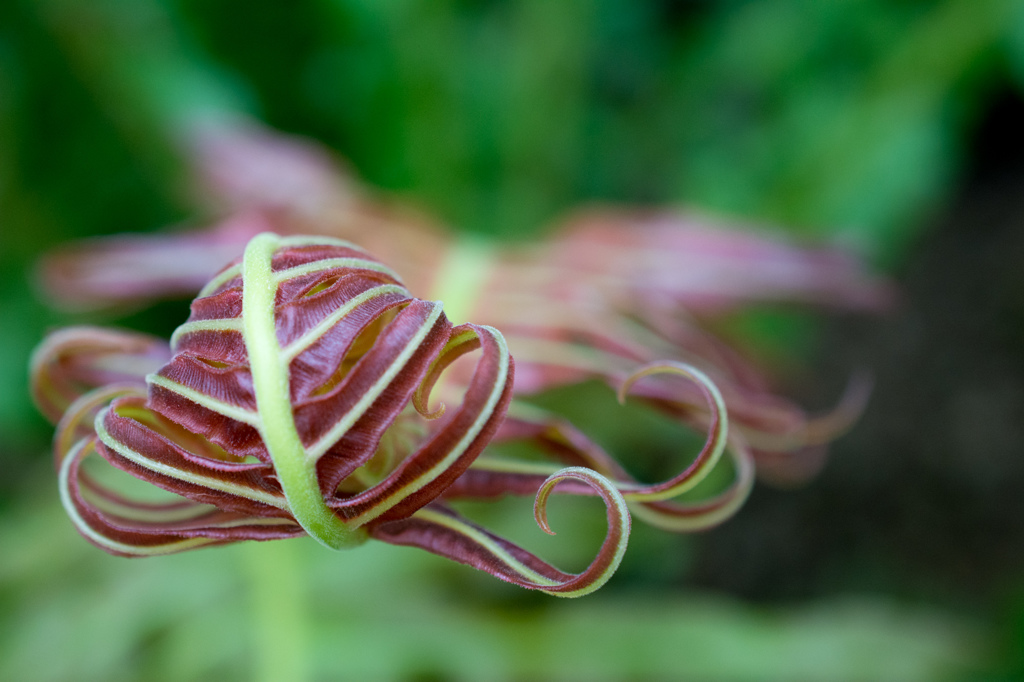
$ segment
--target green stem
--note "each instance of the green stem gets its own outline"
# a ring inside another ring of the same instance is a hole
[[[461,324],[469,321],[480,296],[480,291],[492,269],[493,247],[483,239],[468,237],[462,237],[454,241],[439,272],[431,293],[431,299],[442,301],[446,315],[453,324]]]
[[[278,284],[271,267],[272,257],[279,243],[279,237],[271,233],[263,233],[253,238],[246,247],[243,262],[243,331],[260,419],[260,432],[272,459],[277,476],[294,517],[309,535],[330,548],[337,549],[355,545],[365,539],[365,532],[350,528],[325,505],[316,474],[316,462],[307,453],[297,431],[290,401],[289,369],[277,339],[275,320],[275,300]]]
[[[310,679],[307,645],[311,628],[308,623],[308,604],[295,551],[297,547],[295,540],[269,543],[245,543],[239,548],[243,553],[243,561],[250,580],[252,629],[255,666],[252,679],[264,682],[304,682]]]

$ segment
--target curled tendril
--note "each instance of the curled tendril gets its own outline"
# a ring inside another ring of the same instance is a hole
[[[697,386],[705,400],[708,412],[708,435],[703,447],[690,464],[674,477],[660,483],[644,484],[633,478],[615,459],[568,422],[534,407],[514,404],[496,440],[531,440],[564,464],[597,472],[613,485],[635,516],[656,527],[677,532],[689,532],[707,529],[725,520],[741,506],[753,485],[754,460],[741,435],[728,433],[728,415],[721,394],[704,372],[683,363],[664,361],[641,366],[625,379],[619,390],[619,398],[622,402],[636,383],[644,378],[662,374],[683,376]],[[513,492],[528,494],[557,474],[557,465],[497,458],[484,455],[444,494],[448,497],[474,496],[484,497]],[[734,470],[734,481],[727,489],[708,499],[682,503],[668,501],[696,487],[718,463],[724,453],[728,453]],[[578,494],[591,494],[587,486],[571,485],[571,481],[562,483],[561,490]]]
[[[619,402],[624,403],[631,388],[636,382],[646,377],[661,374],[674,374],[690,379],[696,384],[707,402],[710,413],[708,438],[704,447],[690,466],[673,479],[651,486],[646,486],[627,492],[631,501],[655,502],[673,498],[693,488],[715,467],[725,449],[728,435],[728,419],[725,403],[719,390],[706,374],[694,367],[678,362],[664,361],[648,364],[634,371],[623,383],[618,393]]]
[[[556,535],[547,522],[547,500],[559,483],[569,480],[579,481],[591,487],[602,499],[606,507],[608,528],[605,539],[595,559],[587,569],[572,580],[545,591],[551,594],[568,597],[579,596],[594,591],[603,585],[617,569],[624,555],[631,526],[631,522],[625,499],[613,483],[593,470],[582,467],[569,467],[556,472],[546,479],[537,492],[534,509],[535,519],[542,530],[551,535]]]

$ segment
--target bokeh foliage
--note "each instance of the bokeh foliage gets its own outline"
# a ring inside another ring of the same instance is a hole
[[[243,111],[283,130],[314,137],[338,151],[367,182],[421,204],[455,228],[506,240],[541,234],[563,211],[583,202],[685,203],[849,244],[886,269],[906,260],[926,219],[941,210],[963,172],[966,139],[994,93],[1024,85],[1024,6],[1012,0],[763,0],[558,0],[324,0],[258,4],[235,0],[8,0],[0,5],[0,351],[0,432],[4,437],[0,510],[4,510],[0,634],[0,677],[48,679],[125,678],[247,676],[256,644],[234,640],[211,649],[212,634],[244,627],[254,576],[232,581],[248,548],[131,565],[99,555],[73,536],[55,511],[56,493],[45,482],[47,429],[26,399],[24,370],[30,350],[48,327],[73,321],[102,321],[165,332],[183,318],[183,301],[129,318],[71,320],[40,305],[30,285],[32,262],[45,249],[68,239],[207,221],[191,197],[174,141],[188,116]],[[706,641],[731,641],[750,656],[720,674],[755,679],[931,678],[937,667],[967,665],[983,654],[975,627],[951,617],[889,605],[833,607],[833,601],[768,615],[746,606],[684,595],[687,544],[637,536],[632,553],[637,564],[671,557],[679,566],[645,581],[643,568],[624,565],[622,584],[581,611],[565,611],[473,580],[465,598],[453,585],[467,580],[465,571],[377,548],[359,559],[300,551],[297,561],[310,574],[299,599],[317,604],[312,671],[323,678],[343,666],[351,619],[367,619],[369,633],[388,625],[374,604],[413,624],[434,619],[468,640],[457,662],[441,642],[433,658],[395,659],[387,675],[475,676],[497,661],[519,677],[537,674],[507,643],[504,655],[482,639],[532,638],[522,648],[553,660],[547,674],[573,676],[541,649],[562,636],[590,639],[586,618],[613,620],[636,608],[665,626],[664,648],[705,628]],[[669,674],[653,643],[651,653],[614,654],[613,675]],[[37,668],[49,636],[84,647]],[[769,327],[763,337],[790,345],[794,327],[751,319],[736,328]],[[870,663],[898,667],[865,669],[862,651],[891,635],[890,655]],[[221,622],[206,619],[207,603],[230,603]],[[79,634],[99,627],[114,629],[102,642]],[[792,668],[816,651],[824,667]],[[716,672],[709,666],[676,669],[700,677]],[[650,604],[658,590],[669,590],[672,600]],[[467,599],[498,609],[483,615]]]

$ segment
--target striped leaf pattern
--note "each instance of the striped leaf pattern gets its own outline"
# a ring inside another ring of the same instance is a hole
[[[619,469],[597,459],[551,470],[538,478],[512,473],[507,491],[536,494],[536,519],[547,532],[546,503],[552,491],[596,494],[606,503],[608,523],[607,537],[588,570],[569,575],[459,516],[441,500],[446,490],[480,495],[473,482],[485,469],[474,469],[478,455],[498,434],[512,395],[513,363],[502,335],[492,328],[470,324],[452,326],[439,303],[413,298],[394,272],[352,244],[327,238],[282,237],[266,232],[250,241],[241,260],[220,271],[193,303],[191,315],[167,343],[135,333],[76,328],[54,333],[37,350],[32,366],[33,390],[41,410],[58,421],[54,449],[63,504],[83,537],[110,553],[127,556],[156,555],[243,540],[268,540],[308,534],[332,549],[351,546],[370,538],[422,548],[481,569],[506,581],[561,596],[578,596],[596,590],[611,576],[624,553],[631,523],[626,499],[650,505],[677,491],[684,479],[653,488],[631,484]],[[478,356],[471,371],[465,373],[459,405],[429,409],[431,391],[449,365],[470,352]],[[130,492],[96,468],[101,460],[161,490]],[[710,466],[721,453],[726,419],[723,412],[707,457]]]

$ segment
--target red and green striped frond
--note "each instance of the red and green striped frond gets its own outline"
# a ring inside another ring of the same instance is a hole
[[[503,336],[493,328],[471,324],[452,326],[439,303],[413,298],[395,273],[354,245],[326,238],[284,237],[266,233],[253,238],[241,259],[225,268],[205,286],[169,343],[127,332],[74,328],[52,334],[37,350],[32,366],[33,390],[41,410],[58,421],[54,452],[63,504],[83,537],[110,553],[128,556],[158,555],[243,540],[267,540],[308,534],[331,548],[351,546],[371,537],[396,544],[420,546],[522,586],[575,597],[598,588],[612,575],[626,547],[630,522],[624,495],[602,472],[578,466],[558,469],[537,482],[537,521],[547,532],[546,501],[551,491],[575,486],[604,499],[609,532],[590,568],[578,575],[565,573],[464,519],[438,501],[447,488],[457,488],[485,447],[497,436],[512,396],[514,365]],[[431,392],[449,365],[470,354],[476,361],[459,375],[458,400],[430,408]],[[141,492],[118,484],[109,474],[118,470],[152,486]]]

